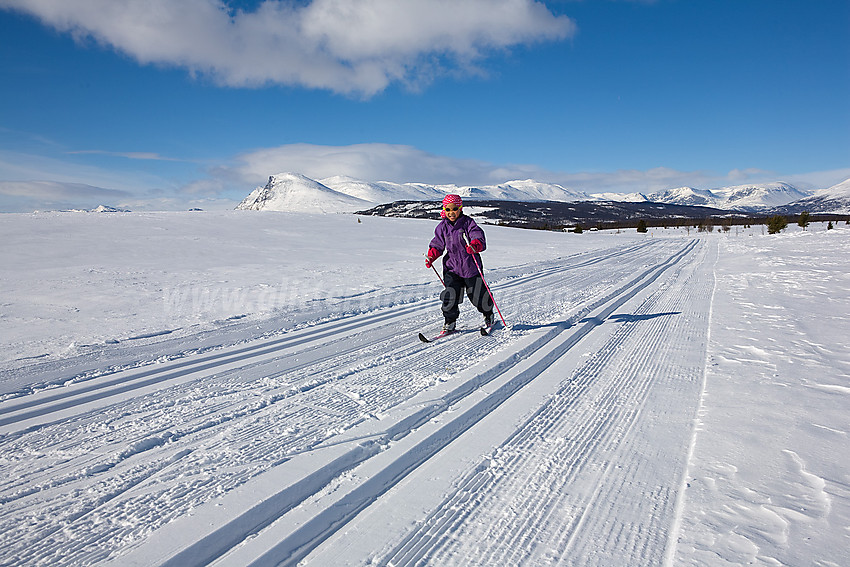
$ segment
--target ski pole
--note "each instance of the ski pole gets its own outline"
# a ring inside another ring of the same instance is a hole
[[[443,286],[444,288],[445,286],[444,282],[443,280],[439,274],[437,270],[433,265],[433,263],[431,263],[430,267],[432,268],[435,274]]]
[[[492,302],[498,313],[503,324],[506,328],[508,327],[506,322],[499,309],[496,303],[492,293],[483,275],[483,272],[474,254],[472,254],[473,259],[490,297]],[[471,246],[471,243],[469,237],[466,233],[462,233],[462,237],[467,246]]]
[[[433,264],[431,266],[435,273],[435,274],[443,286],[444,288],[445,286],[444,282],[443,280],[439,274]]]

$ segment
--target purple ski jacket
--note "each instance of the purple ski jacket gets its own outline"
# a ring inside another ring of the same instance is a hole
[[[470,241],[478,239],[486,250],[486,242],[483,230],[468,216],[461,214],[453,225],[448,219],[443,219],[435,230],[435,236],[428,245],[441,253],[445,252],[443,259],[444,271],[450,271],[464,278],[474,277],[479,274],[478,268],[475,263],[476,259],[483,272],[483,265],[479,254],[471,255],[466,252],[466,244],[463,240],[462,234],[467,234]]]

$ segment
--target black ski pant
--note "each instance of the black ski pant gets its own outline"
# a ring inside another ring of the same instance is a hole
[[[469,278],[462,277],[450,271],[444,271],[444,278],[445,288],[441,293],[442,309],[446,323],[456,321],[460,313],[459,306],[462,301],[464,288],[473,305],[483,314],[492,314],[493,304],[482,278],[479,274]]]

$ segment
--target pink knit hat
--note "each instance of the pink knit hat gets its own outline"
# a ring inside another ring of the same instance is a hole
[[[463,206],[461,196],[454,194],[447,194],[442,201],[443,206],[450,204],[455,205],[461,207]]]
[[[462,200],[460,196],[455,194],[447,194],[442,201],[442,206],[451,205],[455,205],[459,207],[463,206]],[[446,218],[445,210],[441,210],[441,218]]]

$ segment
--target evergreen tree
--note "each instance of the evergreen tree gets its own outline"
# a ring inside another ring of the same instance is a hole
[[[787,221],[784,216],[778,215],[769,218],[767,222],[768,234],[776,234],[784,230],[787,226]]]
[[[647,224],[645,220],[641,219],[638,223],[637,228],[637,232],[640,233],[646,233],[647,231]]]
[[[805,230],[810,223],[810,214],[806,211],[801,213],[797,224]]]

